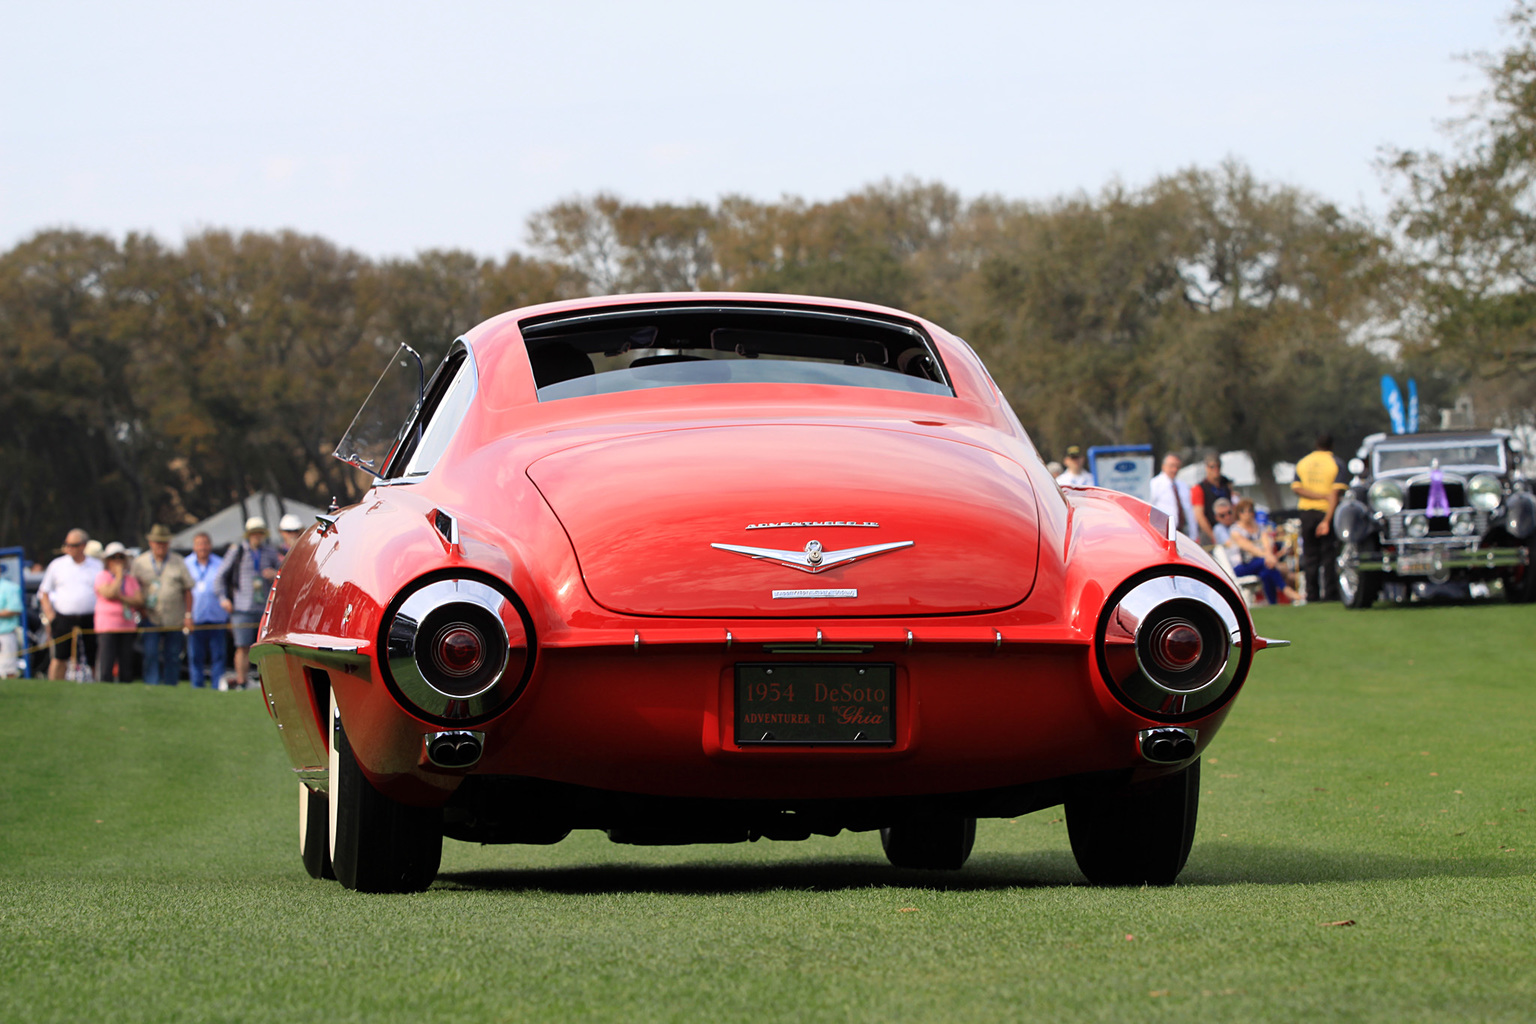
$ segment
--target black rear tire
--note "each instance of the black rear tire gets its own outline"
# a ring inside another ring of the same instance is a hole
[[[367,892],[413,892],[428,888],[440,866],[443,830],[440,808],[419,808],[395,802],[374,788],[363,773],[351,751],[333,695],[331,699],[332,737],[330,764],[330,854],[336,878],[345,888]]]
[[[307,872],[312,878],[332,880],[336,878],[330,859],[328,799],[325,794],[311,790],[306,784],[300,781],[299,840],[301,858]]]
[[[1086,787],[1065,802],[1065,813],[1072,851],[1081,871],[1094,885],[1171,885],[1183,869],[1192,845],[1198,812],[1199,760],[1181,771],[1134,785],[1123,783]]]
[[[895,867],[928,870],[958,870],[965,864],[975,844],[976,818],[935,816],[915,818],[880,830],[882,846],[890,863]]]

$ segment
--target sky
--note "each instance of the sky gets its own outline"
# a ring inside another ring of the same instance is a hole
[[[1481,75],[1460,56],[1503,46],[1506,2],[1383,0],[1089,2],[675,3],[424,2],[31,3],[12,0],[0,9],[0,251],[44,228],[149,232],[172,244],[203,228],[301,230],[380,258],[451,247],[496,257],[525,248],[527,216],[559,199],[606,190],[635,201],[711,201],[725,194],[831,199],[886,178],[940,181],[963,194],[1041,200],[1239,158],[1265,180],[1306,188],[1348,209],[1384,210],[1383,179],[1373,165],[1383,146],[1445,147],[1439,126],[1481,89]]]

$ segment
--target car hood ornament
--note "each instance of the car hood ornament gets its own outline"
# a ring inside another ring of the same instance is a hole
[[[893,542],[831,551],[825,550],[820,541],[812,539],[802,551],[753,547],[712,542],[711,548],[742,554],[755,559],[767,561],[813,574],[886,552],[914,546],[914,541]]]

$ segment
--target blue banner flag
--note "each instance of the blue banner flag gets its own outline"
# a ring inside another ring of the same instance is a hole
[[[1406,422],[1406,433],[1417,433],[1419,407],[1418,394],[1415,379],[1411,378],[1407,383],[1408,395],[1408,400]]]
[[[1402,396],[1396,381],[1389,375],[1383,375],[1381,381],[1382,401],[1388,412],[1390,418],[1393,434],[1404,434],[1406,426]]]

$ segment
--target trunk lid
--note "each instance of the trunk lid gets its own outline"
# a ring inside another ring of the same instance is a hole
[[[1037,509],[1032,488],[1021,466],[995,453],[960,441],[885,429],[854,426],[747,425],[667,431],[594,442],[548,455],[528,467],[530,476],[572,540],[589,594],[603,607],[625,614],[696,617],[911,616],[982,612],[1022,602],[1034,584],[1038,555]]]

